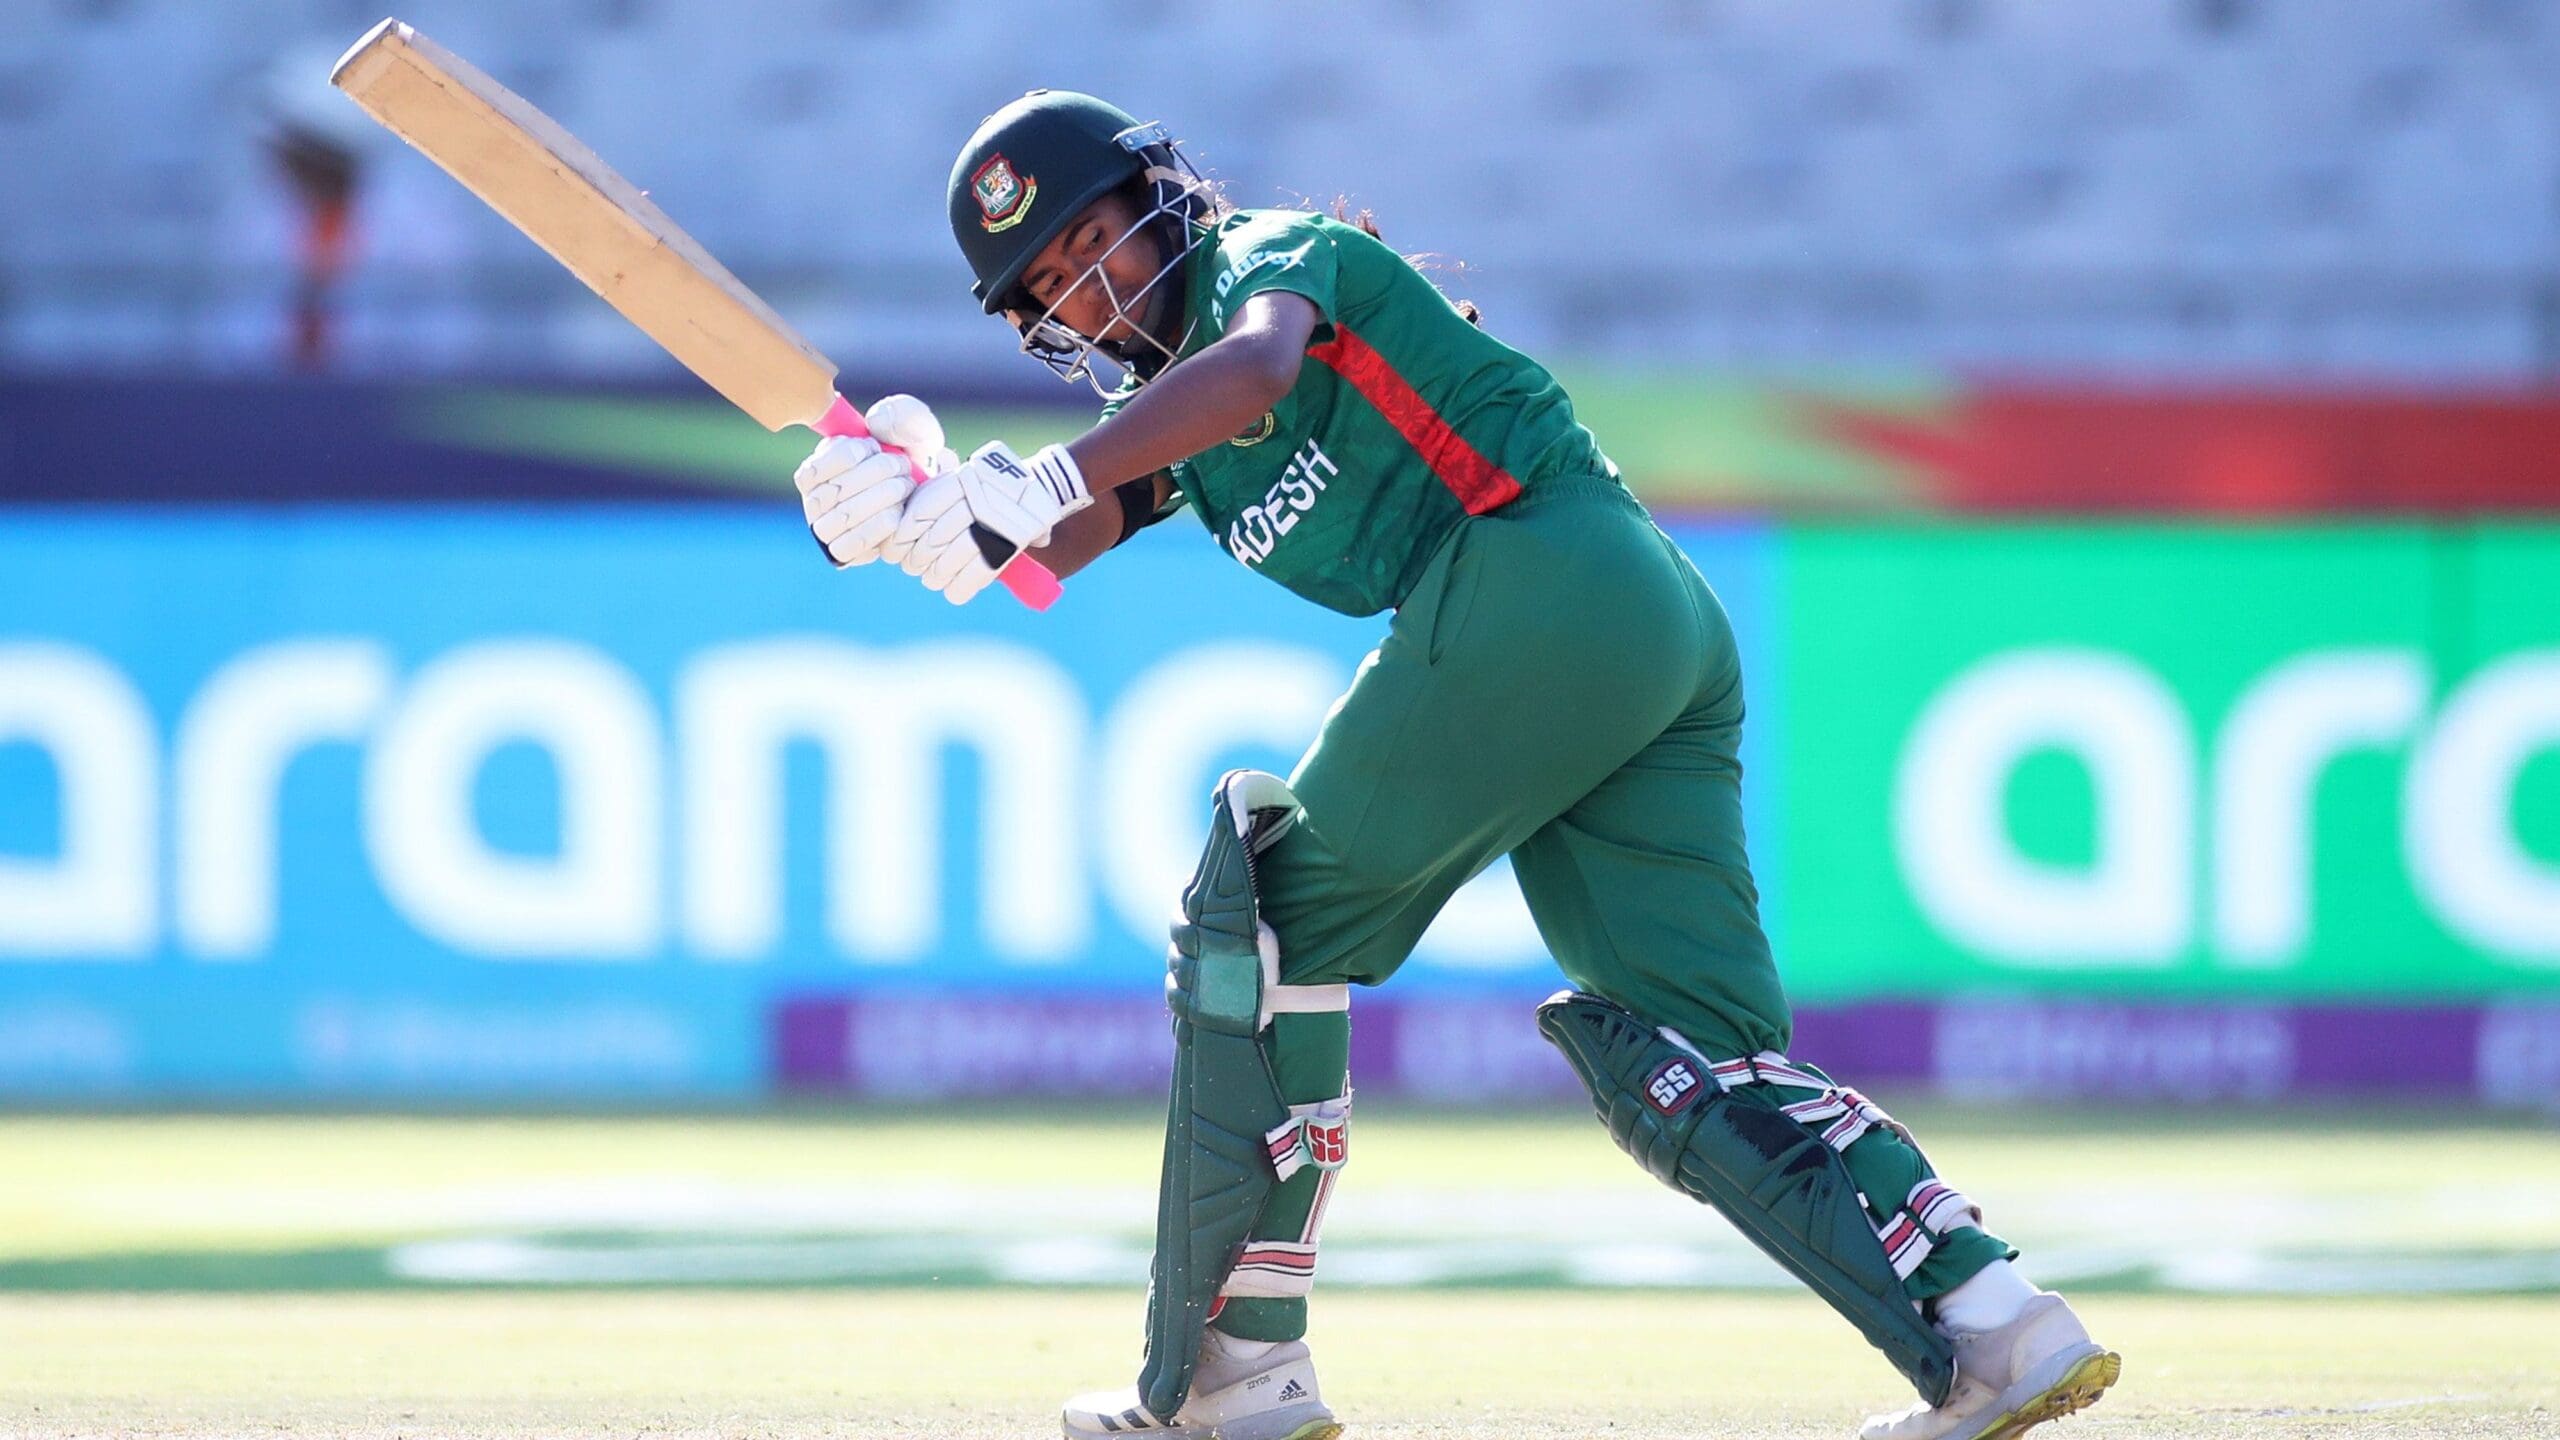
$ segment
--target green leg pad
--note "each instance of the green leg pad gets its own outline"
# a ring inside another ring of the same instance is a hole
[[[1620,1006],[1594,996],[1567,991],[1544,1003],[1537,1014],[1540,1030],[1565,1056],[1589,1089],[1609,1134],[1654,1177],[1721,1212],[1751,1240],[1856,1326],[1934,1406],[1948,1398],[1955,1374],[1949,1342],[1923,1321],[1879,1240],[1843,1159],[1819,1138],[1763,1096],[1719,1089],[1702,1060]]]
[[[1262,950],[1252,871],[1253,858],[1296,820],[1296,802],[1278,778],[1240,770],[1223,777],[1216,791],[1210,840],[1183,899],[1183,917],[1173,928],[1167,987],[1175,1049],[1146,1324],[1147,1351],[1138,1381],[1147,1410],[1170,1422],[1188,1396],[1210,1311],[1278,1185],[1266,1137],[1291,1116],[1259,1036],[1271,1018],[1263,1009],[1266,987],[1274,981]]]
[[[1146,1407],[1159,1418],[1173,1418],[1187,1396],[1209,1314],[1237,1256],[1277,1188],[1264,1137],[1290,1116],[1261,1048],[1254,1039],[1209,1031],[1177,1021],[1175,1062],[1147,1314],[1147,1351],[1139,1382]]]

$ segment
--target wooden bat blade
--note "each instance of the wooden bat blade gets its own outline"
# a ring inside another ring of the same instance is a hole
[[[330,81],[390,130],[430,158],[523,232],[705,382],[769,429],[817,422],[835,401],[835,367],[638,190],[565,129],[481,71],[395,19],[385,19],[355,44],[334,67]]]
[[[868,435],[863,415],[834,391],[835,367],[640,192],[555,121],[468,63],[392,17],[379,23],[339,59],[330,82],[501,214],[722,395],[772,431],[801,424],[829,435]],[[1060,595],[1057,579],[1027,551],[1015,551],[998,573],[1005,586],[1034,610],[1046,610]],[[921,462],[907,457],[916,484],[927,479]],[[983,546],[993,533],[973,524]]]

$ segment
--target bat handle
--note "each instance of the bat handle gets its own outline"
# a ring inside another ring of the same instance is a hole
[[[1039,613],[1048,610],[1063,594],[1059,579],[1025,550],[1017,550],[999,572],[998,578],[1022,604]],[[820,435],[870,438],[871,432],[859,411],[841,394],[812,426]],[[972,529],[982,552],[992,546],[997,554],[1009,547],[1009,542],[974,523]],[[883,444],[885,450],[907,456],[913,481],[920,487],[929,478],[918,460],[897,447]]]

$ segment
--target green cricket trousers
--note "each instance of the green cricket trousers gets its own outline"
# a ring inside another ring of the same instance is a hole
[[[1463,520],[1445,541],[1289,780],[1305,813],[1256,869],[1263,917],[1278,935],[1284,984],[1381,984],[1395,972],[1453,891],[1506,854],[1541,935],[1570,983],[1680,1033],[1713,1060],[1787,1050],[1791,1026],[1745,851],[1738,746],[1745,711],[1742,675],[1730,621],[1702,575],[1620,484],[1599,478],[1544,483],[1499,511]],[[1303,1105],[1345,1093],[1348,1032],[1343,1016],[1280,1014],[1268,1042],[1286,1100]],[[1931,1173],[1919,1150],[1894,1129],[1878,1125],[1844,1152],[1860,1188],[1889,1209]],[[1909,1281],[1915,1299],[1942,1293],[2010,1250],[1975,1227],[1949,1233]],[[1333,1176],[1302,1171],[1281,1188],[1256,1237],[1314,1243]],[[1246,1338],[1283,1339],[1304,1333],[1304,1298],[1232,1299],[1216,1323]],[[1781,1086],[1782,1103],[1810,1096]]]

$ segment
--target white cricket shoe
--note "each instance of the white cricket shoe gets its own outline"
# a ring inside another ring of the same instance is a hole
[[[2010,1440],[2036,1425],[2087,1408],[2121,1376],[2121,1357],[2097,1345],[2060,1295],[2040,1291],[2008,1324],[1980,1333],[1948,1331],[1955,1350],[1955,1387],[1943,1406],[1916,1405],[1903,1413],[1870,1417],[1861,1428],[1860,1440]]]
[[[1156,1418],[1142,1405],[1136,1385],[1076,1396],[1063,1407],[1063,1432],[1068,1440],[1107,1440],[1134,1435],[1152,1440],[1335,1440],[1343,1430],[1321,1399],[1308,1348],[1302,1340],[1261,1347],[1234,1340],[1213,1327],[1207,1331],[1188,1401],[1170,1422]]]

